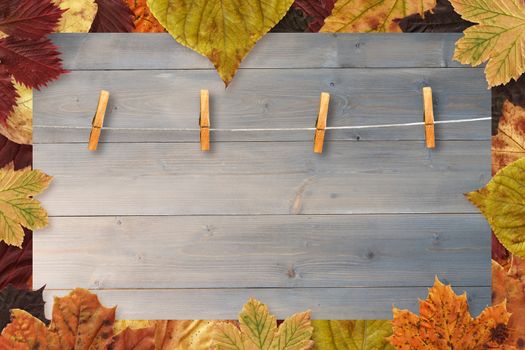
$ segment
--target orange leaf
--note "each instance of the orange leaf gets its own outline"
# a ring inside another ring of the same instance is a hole
[[[113,350],[155,350],[155,344],[154,340],[155,330],[155,326],[153,326],[148,328],[134,329],[128,327],[116,336],[111,348]]]
[[[499,122],[497,135],[492,138],[492,170],[493,174],[513,162],[525,156],[525,108],[513,105],[510,101],[506,100],[503,105],[502,112],[502,116]]]
[[[2,341],[0,341],[0,349],[3,349],[3,344],[8,344],[5,349],[25,349],[40,350],[55,349],[50,345],[56,343],[55,335],[48,332],[45,324],[24,310],[15,309],[11,311],[12,322],[6,326],[2,332]]]
[[[151,13],[149,8],[145,0],[126,0],[130,8],[134,14],[134,18],[133,19],[135,27],[133,32],[165,32],[164,28]]]
[[[427,299],[420,301],[420,316],[416,315],[407,310],[401,310],[394,308],[393,330],[393,334],[390,339],[391,344],[398,350],[427,349],[461,349],[478,350],[495,348],[500,349],[512,349],[512,347],[507,347],[505,343],[508,337],[508,325],[510,314],[507,312],[505,302],[487,308],[474,320],[470,314],[466,294],[459,296],[455,294],[450,286],[442,284],[436,277],[434,286],[430,289]]]

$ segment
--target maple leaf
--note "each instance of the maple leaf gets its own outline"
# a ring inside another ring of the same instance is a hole
[[[46,38],[35,41],[26,39],[20,40],[13,37],[8,37],[0,40],[0,60],[3,66],[9,73],[13,75],[14,79],[28,87],[35,88],[39,88],[46,85],[50,81],[58,78],[59,75],[66,72],[62,68],[61,61],[56,46],[50,40]]]
[[[7,70],[4,66],[0,64],[0,122],[5,124],[8,117],[14,110],[14,108],[16,105],[17,98],[20,97],[17,92],[14,86],[11,76]]]
[[[154,326],[147,328],[134,329],[127,327],[123,331],[116,335],[113,343],[110,348],[112,350],[155,350],[155,343],[154,338],[155,332],[155,328]]]
[[[17,37],[37,40],[54,31],[64,11],[57,6],[50,0],[21,0],[17,2],[7,1],[4,8],[0,12],[0,31],[8,35],[12,35]]]
[[[56,30],[57,32],[66,33],[88,32],[89,31],[97,13],[97,3],[93,0],[54,0],[55,4],[66,12],[63,14]]]
[[[423,15],[425,11],[433,8],[436,4],[436,0],[421,0],[417,1],[407,0],[337,0],[330,16],[325,19],[321,32],[400,32],[401,30],[395,20],[416,13]]]
[[[134,32],[165,32],[164,28],[151,13],[147,4],[145,0],[127,0],[128,6],[131,10],[133,12]]]
[[[503,246],[512,253],[525,258],[525,208],[524,204],[525,190],[525,158],[521,158],[502,169],[492,178],[486,186],[478,190],[466,194],[467,198],[478,207],[489,223],[494,233]]]
[[[503,103],[502,114],[498,126],[498,131],[496,135],[492,137],[492,173],[495,174],[500,170],[511,163],[525,156],[525,108],[514,105],[507,100]]]
[[[45,303],[42,296],[44,287],[34,291],[23,289],[18,289],[11,285],[9,285],[0,291],[0,329],[3,329],[10,321],[10,309],[20,309],[25,311],[47,324],[50,322],[45,318],[44,307]]]
[[[90,28],[89,32],[130,32],[134,29],[133,16],[134,16],[131,10],[123,0],[95,0],[98,7],[98,10]]]
[[[15,88],[19,96],[15,107],[5,122],[6,123],[0,123],[0,134],[1,134],[9,138],[10,140],[19,144],[32,144],[32,90],[20,84],[15,83]]]
[[[335,0],[295,0],[294,5],[293,3],[292,8],[298,8],[303,12],[307,19],[308,23],[308,27],[311,32],[317,32],[320,30],[324,23],[325,18],[329,16],[334,8]]]
[[[41,207],[39,202],[31,197],[41,192],[47,188],[52,178],[39,170],[32,170],[28,168],[21,170],[15,171],[12,166],[7,166],[0,170],[0,241],[4,241],[6,244],[21,247],[23,241],[24,233],[22,226],[33,230],[41,228],[47,225],[47,212]]]
[[[217,349],[227,349],[282,350],[299,350],[312,348],[314,344],[311,339],[313,330],[310,319],[310,311],[295,314],[285,320],[277,327],[276,318],[270,314],[267,306],[254,299],[250,299],[244,306],[239,316],[240,329],[231,323],[221,322],[216,322],[216,333],[214,337],[214,342]]]
[[[475,24],[473,23],[462,19],[460,15],[455,12],[454,9],[448,0],[437,0],[437,4],[434,9],[425,12],[424,16],[418,13],[413,14],[396,21],[403,32],[454,32],[462,32],[467,28]]]
[[[10,246],[0,241],[0,288],[3,288],[12,283],[15,287],[24,288],[27,286],[27,281],[30,279],[32,271],[32,232],[28,230],[24,229],[25,235],[23,243],[21,248]]]
[[[469,311],[466,294],[459,296],[455,294],[450,286],[442,284],[436,277],[434,285],[429,291],[428,299],[420,301],[420,315],[418,316],[407,310],[393,309],[393,334],[389,339],[392,345],[399,350],[426,349],[460,349],[479,350],[495,348],[502,349],[508,335],[508,330],[507,326],[510,316],[506,309],[505,302],[484,309],[478,317],[473,319]]]
[[[152,13],[157,19],[179,43],[207,57],[215,66],[219,75],[227,86],[230,83],[241,62],[260,38],[264,35],[283,18],[294,0],[250,0],[246,1],[234,0],[223,0],[219,2],[204,2],[189,0],[148,0],[147,2]]]
[[[487,80],[490,86],[495,86],[506,83],[513,79],[517,79],[525,70],[524,42],[525,38],[525,7],[522,0],[450,0],[455,9],[464,19],[478,24],[465,30],[464,35],[456,44],[454,58],[462,63],[477,66],[488,60],[485,70]]]
[[[511,315],[508,325],[509,332],[509,336],[504,344],[509,346],[513,346],[517,349],[522,349],[525,345],[525,280],[523,275],[525,272],[525,261],[517,257],[513,257],[511,265],[507,270],[496,262],[492,261],[492,303],[495,304],[507,301],[507,308]]]
[[[392,334],[392,326],[390,321],[382,320],[369,320],[349,321],[327,320],[316,320],[311,322],[314,328],[313,337],[315,344],[314,350],[330,350],[334,349],[343,350],[389,350],[393,348],[386,338]]]

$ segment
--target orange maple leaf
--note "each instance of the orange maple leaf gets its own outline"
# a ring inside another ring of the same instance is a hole
[[[399,350],[435,350],[448,349],[461,350],[514,349],[514,347],[505,345],[509,332],[507,326],[510,316],[506,308],[506,302],[487,308],[475,319],[470,315],[466,293],[459,296],[455,294],[451,287],[440,282],[436,277],[434,286],[429,289],[429,294],[426,300],[420,300],[420,315],[418,316],[407,310],[401,310],[394,308],[393,312],[394,318],[392,322],[393,328],[393,334],[389,340],[394,347]]]

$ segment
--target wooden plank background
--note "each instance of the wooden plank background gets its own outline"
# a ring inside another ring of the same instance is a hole
[[[104,130],[98,152],[87,152],[88,129],[101,88],[112,92],[105,125],[120,128],[195,128],[198,124],[199,89],[210,89],[212,128],[259,128],[314,127],[321,90],[332,93],[328,126],[404,123],[422,120],[422,86],[433,86],[437,120],[490,117],[490,95],[481,69],[462,67],[450,59],[457,36],[436,34],[394,35],[270,34],[261,41],[242,65],[231,86],[226,89],[207,60],[174,42],[168,34],[63,34],[52,37],[63,53],[64,64],[71,72],[34,96],[34,166],[56,177],[50,189],[40,198],[51,215],[49,227],[34,235],[34,286],[47,285],[47,300],[78,286],[95,290],[106,305],[119,304],[118,317],[130,319],[233,319],[249,296],[260,298],[280,317],[310,307],[316,319],[364,319],[391,318],[391,304],[417,310],[417,298],[424,298],[436,275],[455,286],[456,292],[467,291],[474,314],[490,303],[490,229],[480,214],[462,195],[483,185],[490,179],[490,122],[436,125],[437,150],[425,149],[423,127],[328,131],[324,155],[312,153],[313,132],[212,132],[212,152],[200,152],[197,132]]]

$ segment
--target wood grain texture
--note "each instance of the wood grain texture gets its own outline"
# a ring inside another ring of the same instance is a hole
[[[34,285],[47,284],[46,301],[75,287],[93,288],[106,305],[118,304],[120,319],[233,319],[249,296],[259,298],[280,318],[310,307],[315,319],[390,319],[392,306],[417,310],[417,298],[424,298],[436,275],[460,291],[467,290],[474,314],[490,303],[490,230],[479,212],[464,199],[463,193],[481,187],[490,179],[490,122],[435,126],[436,149],[426,149],[424,126],[389,129],[326,131],[323,155],[312,153],[314,132],[210,132],[211,152],[199,151],[199,90],[208,88],[213,129],[315,127],[321,91],[331,93],[328,126],[423,122],[422,87],[432,86],[436,121],[490,116],[490,96],[481,68],[466,68],[450,60],[457,35],[272,34],[265,37],[244,62],[232,84],[226,89],[206,59],[175,43],[168,34],[69,34],[52,36],[63,52],[65,67],[72,71],[34,96],[34,165],[55,177],[50,189],[39,197],[50,214],[50,225],[34,237]],[[159,131],[103,130],[97,153],[84,149],[100,89],[112,92],[104,125],[119,128],[193,128],[192,132]],[[58,125],[86,129],[60,129]]]
[[[116,319],[181,319],[237,319],[240,310],[250,296],[265,302],[278,319],[283,319],[293,313],[311,309],[313,319],[392,319],[392,305],[419,313],[419,298],[426,298],[429,289],[425,287],[410,287],[406,288],[303,288],[281,289],[185,289],[163,290],[95,290],[103,305],[118,305]],[[491,287],[458,287],[453,290],[459,294],[467,291],[470,310],[473,315],[478,315],[482,309],[490,305]],[[56,296],[66,295],[70,290],[45,290],[44,299],[50,301]],[[52,302],[46,302],[46,316],[51,317]]]

